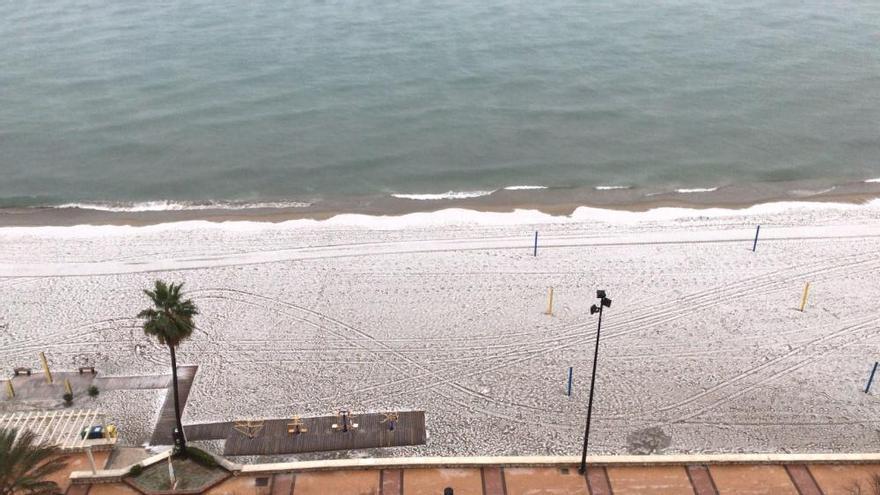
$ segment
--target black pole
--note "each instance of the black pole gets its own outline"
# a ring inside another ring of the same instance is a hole
[[[174,452],[175,455],[186,455],[186,441],[184,431],[182,426],[179,400],[178,383],[176,359],[175,350],[175,346],[168,342],[171,356],[172,374],[172,383],[174,399],[174,407],[177,433],[173,434]]]
[[[593,361],[588,407],[582,456],[579,471],[580,475],[586,473],[586,460],[590,428],[591,416],[595,385],[595,380],[597,368],[597,363],[599,343],[603,310],[603,305],[600,299],[599,308],[599,318],[595,344],[594,358]]]

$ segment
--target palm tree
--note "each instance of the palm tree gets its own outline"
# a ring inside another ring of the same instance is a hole
[[[143,326],[146,335],[156,337],[161,345],[167,345],[170,351],[171,359],[174,402],[177,428],[179,434],[180,448],[176,450],[178,454],[185,454],[186,447],[183,432],[178,394],[178,387],[175,348],[183,341],[190,337],[194,328],[193,317],[199,313],[195,305],[190,299],[183,300],[181,293],[182,284],[168,284],[158,279],[153,290],[144,290],[145,294],[151,299],[153,306],[140,312],[137,317],[145,320]]]
[[[58,450],[53,446],[37,443],[35,433],[25,430],[19,434],[16,429],[0,429],[0,495],[11,495],[15,493],[31,495],[53,495],[60,494],[61,490],[55,482],[42,480],[47,476],[65,467],[65,458],[57,456]]]

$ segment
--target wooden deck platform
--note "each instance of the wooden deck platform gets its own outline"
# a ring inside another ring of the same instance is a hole
[[[163,389],[171,386],[171,374],[155,375],[127,376],[98,377],[94,379],[94,384],[101,390],[130,390]]]
[[[382,422],[386,415],[376,413],[356,414],[353,421],[359,425],[357,429],[346,432],[337,431],[331,428],[332,424],[340,422],[337,416],[329,416],[302,418],[303,425],[308,431],[304,433],[294,434],[288,433],[289,418],[264,420],[252,439],[235,429],[235,422],[230,422],[190,425],[184,426],[188,440],[214,440],[225,439],[224,456],[247,455],[274,455],[339,450],[388,447],[425,444],[426,439],[424,410],[400,412],[394,431],[388,430],[388,424]]]

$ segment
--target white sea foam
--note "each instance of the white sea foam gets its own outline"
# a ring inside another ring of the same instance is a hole
[[[836,185],[831,187],[819,190],[798,189],[789,191],[790,195],[803,197],[823,194],[834,191],[836,189]]]
[[[33,235],[80,238],[113,235],[123,236],[149,232],[176,230],[225,230],[245,232],[333,227],[388,230],[444,226],[500,226],[579,223],[633,224],[693,218],[714,218],[789,213],[798,214],[812,211],[835,210],[840,211],[864,208],[880,209],[880,198],[861,205],[842,203],[810,202],[781,202],[761,204],[742,209],[710,208],[706,209],[663,207],[641,212],[614,210],[590,207],[579,207],[570,215],[553,215],[535,210],[517,209],[511,212],[486,212],[457,208],[450,208],[432,212],[420,212],[394,216],[376,216],[360,214],[340,214],[325,220],[297,219],[277,223],[254,221],[237,221],[213,222],[204,220],[184,221],[142,226],[95,225],[25,227],[0,227],[0,237],[11,237]]]
[[[868,179],[863,182],[870,183],[880,183],[880,178],[874,178],[872,179]]]
[[[445,193],[427,194],[401,194],[397,193],[390,195],[396,198],[415,200],[435,200],[458,199],[466,199],[487,196],[495,192],[495,190],[483,190],[481,191],[449,191]]]
[[[533,185],[520,185],[516,186],[509,186],[503,188],[506,190],[534,190],[547,189],[547,186]]]
[[[227,210],[261,209],[274,208],[287,208],[308,207],[311,203],[299,202],[224,202],[220,201],[210,202],[153,201],[127,203],[123,202],[89,203],[90,202],[64,204],[54,207],[61,209],[74,208],[112,212],[140,212],[163,211],[204,210],[214,209]]]
[[[616,190],[629,189],[632,187],[630,186],[597,186],[593,189],[600,190]]]
[[[716,191],[719,187],[712,187],[710,188],[689,188],[676,189],[675,192],[685,194],[689,193],[712,192]]]

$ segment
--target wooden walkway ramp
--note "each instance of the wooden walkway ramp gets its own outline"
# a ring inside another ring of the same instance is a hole
[[[151,439],[149,444],[156,445],[169,445],[173,444],[173,430],[176,424],[173,393],[174,391],[173,386],[169,383],[165,400],[158,419]],[[182,416],[198,367],[199,366],[178,366],[177,372],[178,376],[179,399]]]
[[[307,432],[295,434],[288,433],[289,419],[270,419],[248,422],[249,428],[243,428],[241,422],[236,430],[236,422],[209,423],[184,426],[188,440],[225,440],[224,456],[247,455],[274,455],[339,450],[389,447],[424,444],[426,439],[424,410],[400,412],[394,431],[390,430],[384,414],[372,413],[355,415],[353,420],[359,427],[344,433],[333,429],[332,425],[340,422],[338,416],[329,416],[302,418],[302,423]],[[250,431],[253,438],[241,431]]]
[[[163,375],[125,376],[100,377],[94,378],[94,384],[101,390],[130,390],[159,389],[166,388],[171,386],[171,374],[165,374]]]

